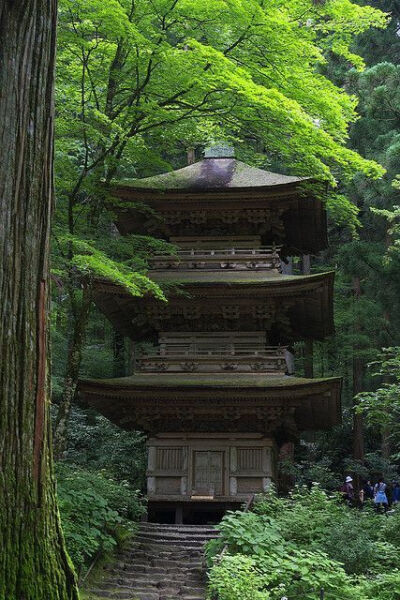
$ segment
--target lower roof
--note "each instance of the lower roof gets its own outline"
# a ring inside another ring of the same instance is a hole
[[[219,374],[177,373],[145,374],[137,373],[129,377],[99,380],[81,380],[79,384],[80,395],[92,406],[113,422],[126,429],[141,429],[150,434],[180,431],[223,432],[227,431],[247,433],[253,432],[270,433],[284,426],[294,428],[299,431],[308,430],[328,429],[341,422],[341,378],[308,379],[291,376],[269,376],[257,373],[253,374],[223,373]]]
[[[86,389],[100,387],[105,390],[114,390],[116,394],[121,392],[143,388],[151,388],[155,389],[162,388],[223,388],[252,388],[268,390],[289,390],[295,388],[299,389],[316,387],[326,382],[339,381],[341,378],[319,378],[311,379],[285,375],[268,375],[260,373],[146,373],[137,372],[127,377],[104,379],[80,379],[80,389]]]

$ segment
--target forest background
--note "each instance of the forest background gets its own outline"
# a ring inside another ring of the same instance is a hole
[[[165,243],[143,236],[119,237],[112,221],[107,185],[113,178],[142,177],[183,166],[200,157],[206,143],[223,138],[234,145],[239,159],[270,170],[323,177],[332,185],[327,200],[331,246],[322,256],[312,257],[312,272],[336,269],[336,336],[314,344],[313,376],[344,375],[343,425],[328,433],[305,437],[296,449],[295,465],[281,465],[300,483],[315,481],[328,490],[338,489],[345,472],[364,477],[382,475],[392,480],[398,473],[400,434],[398,422],[400,374],[400,234],[398,201],[400,184],[400,2],[385,1],[352,3],[346,0],[241,1],[129,0],[60,0],[56,95],[56,140],[55,167],[57,200],[53,231],[52,351],[54,436],[60,506],[68,547],[78,571],[83,575],[98,551],[110,550],[144,510],[145,447],[142,433],[124,432],[82,404],[77,394],[78,377],[126,376],[132,372],[133,343],[119,335],[91,301],[92,278],[99,275],[119,282],[134,294],[153,293],[163,301],[163,292],[146,277],[147,257]],[[299,343],[296,349],[296,373],[301,376],[306,366],[306,349]]]

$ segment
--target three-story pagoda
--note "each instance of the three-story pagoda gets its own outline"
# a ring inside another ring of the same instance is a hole
[[[150,519],[167,522],[205,522],[219,517],[228,508],[235,508],[253,493],[265,491],[276,478],[277,457],[282,446],[297,439],[302,431],[327,429],[340,422],[340,378],[311,379],[294,376],[291,350],[295,341],[321,340],[333,332],[333,272],[292,276],[281,259],[318,253],[327,246],[326,215],[321,201],[312,194],[311,180],[268,172],[237,161],[229,148],[209,149],[202,161],[170,173],[116,184],[113,193],[121,201],[116,223],[121,234],[149,234],[169,241],[177,246],[177,253],[152,256],[149,277],[170,289],[167,304],[149,295],[138,299],[113,283],[97,280],[94,300],[118,331],[136,341],[153,342],[153,349],[136,357],[135,371],[131,377],[82,381],[79,389],[90,405],[122,428],[143,430],[148,436],[147,487]]]

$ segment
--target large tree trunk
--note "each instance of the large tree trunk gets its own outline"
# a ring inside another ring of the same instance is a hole
[[[56,0],[1,0],[0,5],[0,231],[0,337],[1,359],[0,384],[0,600],[70,600],[78,597],[73,571],[65,550],[58,514],[52,464],[49,412],[49,373],[47,356],[48,338],[48,267],[49,229],[53,195],[52,155],[53,151],[53,83],[56,27]]]
[[[63,394],[58,409],[54,433],[54,452],[57,459],[62,457],[65,451],[67,443],[68,429],[71,410],[76,394],[82,357],[82,351],[86,336],[88,320],[89,319],[91,302],[91,283],[84,286],[82,293],[82,299],[79,303],[75,298],[74,305],[74,310],[71,316],[71,333],[68,343],[68,354],[65,379],[64,380]]]
[[[364,430],[363,415],[355,410],[358,404],[358,400],[356,399],[356,395],[363,391],[364,362],[359,355],[358,341],[355,342],[353,350],[353,438],[353,458],[358,461],[363,462],[365,453],[364,448]],[[361,285],[359,277],[353,277],[353,289],[354,301],[357,302],[361,296]],[[357,474],[355,477],[355,488],[357,495],[361,487],[361,482],[360,478]],[[357,318],[355,318],[354,329],[355,336],[360,332],[360,325]]]

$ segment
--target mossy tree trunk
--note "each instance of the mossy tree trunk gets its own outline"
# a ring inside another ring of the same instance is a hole
[[[48,328],[48,267],[49,229],[53,197],[52,155],[53,151],[53,83],[56,27],[56,0],[1,0],[0,5],[0,312],[0,462],[0,600],[74,600],[78,598],[74,574],[64,546],[57,508],[52,462],[49,413]]]

